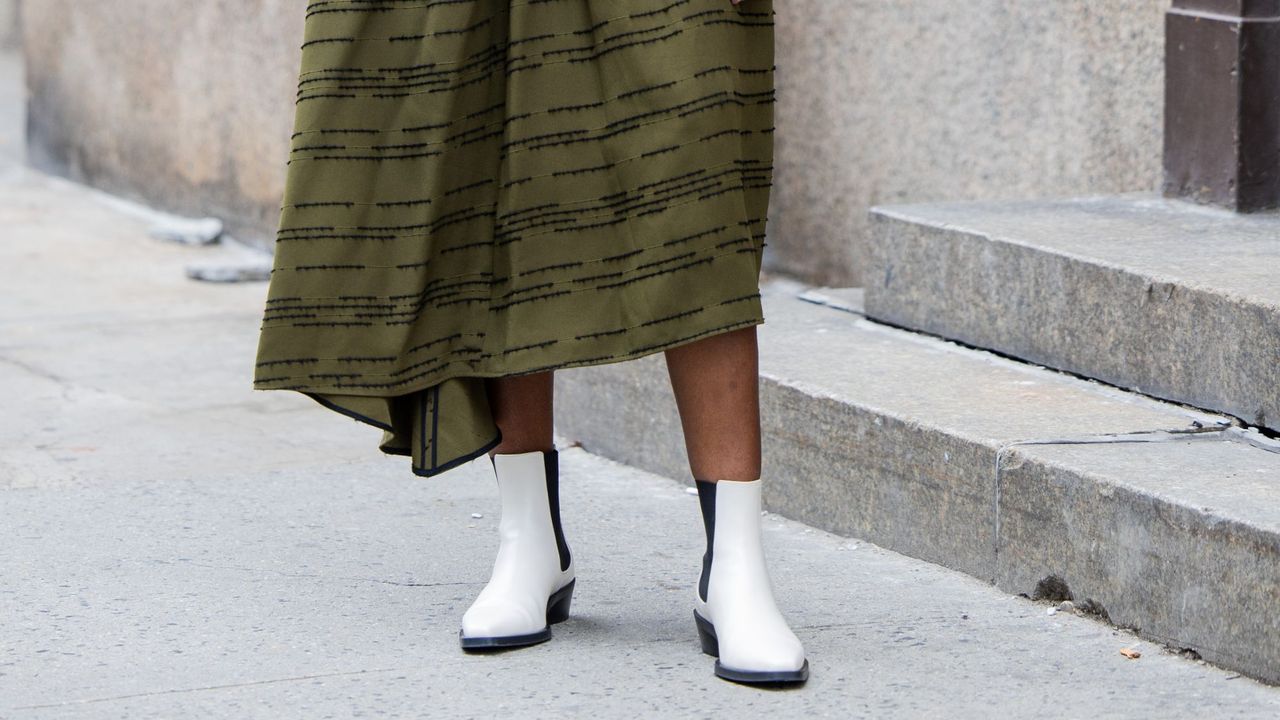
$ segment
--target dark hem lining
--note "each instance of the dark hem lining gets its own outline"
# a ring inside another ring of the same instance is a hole
[[[486,453],[499,445],[502,440],[502,434],[500,429],[497,436],[491,441],[480,448],[472,452],[459,457],[442,465],[427,469],[412,467],[412,470],[415,475],[422,477],[431,477],[453,468],[471,461]]]
[[[438,428],[440,397],[441,399],[440,386],[438,383],[434,388],[433,394],[434,398],[432,406],[433,413],[432,418],[432,427],[431,434],[433,441],[431,451],[431,463],[433,467],[437,466],[438,460],[439,434]]]
[[[431,477],[475,459],[498,446],[502,440],[502,434],[500,428],[494,439],[478,449],[455,459],[445,464],[426,469],[411,466],[412,473],[421,477]],[[393,428],[374,419],[347,409],[310,392],[300,391],[304,395],[314,400],[326,408],[345,416],[385,431],[394,432]],[[383,454],[401,456],[412,456],[412,452],[404,449],[379,447]],[[438,410],[438,387],[426,389],[428,391],[435,389],[437,394],[436,405]],[[423,400],[424,417],[423,422],[425,427],[425,398]],[[438,414],[433,419],[433,423],[438,422]],[[433,442],[433,462],[435,457]]]
[[[347,417],[351,418],[388,432],[394,432],[394,428],[389,425],[380,422],[374,419],[360,414],[338,405],[311,392],[306,391],[302,391],[304,395],[309,397],[328,409],[336,412]]]
[[[418,420],[419,440],[417,457],[425,460],[426,454],[427,431],[426,428],[426,404],[428,395],[432,392],[432,388],[428,388],[418,392],[417,396],[418,400]],[[438,438],[432,437],[433,443],[439,440]],[[418,468],[412,467],[412,468],[416,474]]]

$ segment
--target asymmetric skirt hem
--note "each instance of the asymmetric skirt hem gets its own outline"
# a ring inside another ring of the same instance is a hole
[[[483,412],[473,419],[475,427],[463,436],[473,440],[478,437],[487,437],[475,446],[455,446],[444,451],[445,461],[439,461],[440,452],[430,453],[428,449],[439,443],[439,385],[448,382],[482,381],[486,377],[498,377],[609,364],[637,359],[722,333],[762,324],[765,319],[758,315],[731,324],[701,330],[688,335],[614,355],[606,362],[591,358],[566,361],[555,366],[502,374],[462,376],[441,380],[438,384],[411,389],[401,396],[377,397],[385,402],[385,410],[375,405],[371,415],[367,396],[355,397],[330,390],[307,390],[293,388],[334,412],[384,431],[384,439],[379,448],[385,454],[412,457],[411,469],[414,474],[423,477],[432,477],[471,461],[489,452],[501,442],[501,430],[487,422]],[[412,419],[397,426],[393,408],[398,405],[412,407],[415,411],[402,414]],[[422,442],[416,444],[413,438],[423,438]],[[422,447],[422,452],[414,453],[415,447]]]

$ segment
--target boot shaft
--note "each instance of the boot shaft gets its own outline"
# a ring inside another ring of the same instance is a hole
[[[712,482],[695,480],[707,541],[698,589],[700,599],[707,602],[714,558],[718,553],[723,561],[733,557],[750,561],[763,556],[763,550],[760,530],[761,502],[761,481],[757,479],[749,482],[735,481]]]
[[[562,530],[559,502],[558,450],[552,449],[519,453],[498,453],[490,456],[498,482],[501,508],[499,531],[501,537],[510,539],[549,531],[557,548],[561,571],[568,570],[570,563],[570,552]]]

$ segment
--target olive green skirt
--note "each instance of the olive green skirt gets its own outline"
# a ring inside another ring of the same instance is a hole
[[[294,129],[272,275],[257,356],[255,388],[301,391],[330,408],[385,430],[381,450],[411,456],[415,473],[430,476],[482,455],[501,440],[486,397],[484,378],[620,361],[763,321],[759,287],[773,153],[773,9],[767,0],[546,0],[316,0],[308,6]]]

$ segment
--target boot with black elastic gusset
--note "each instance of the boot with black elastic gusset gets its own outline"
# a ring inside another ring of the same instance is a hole
[[[560,524],[558,476],[558,451],[552,450],[521,453],[499,453],[491,456],[498,482],[500,498],[499,547],[490,580],[464,615],[459,635],[461,647],[470,651],[504,649],[535,644],[551,639],[551,625],[567,619],[575,581],[573,562]]]
[[[799,684],[808,679],[808,663],[801,644],[777,608],[763,553],[761,534],[761,480],[747,482],[726,480],[718,482],[696,481],[707,537],[707,544],[694,612],[696,626],[703,652],[717,657],[714,674],[724,679],[749,684]]]

